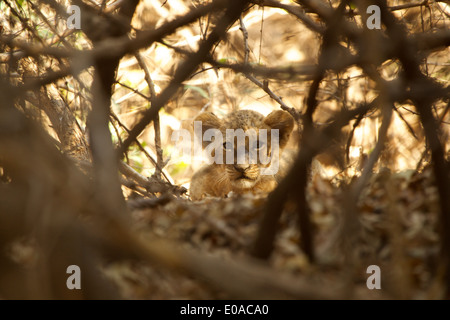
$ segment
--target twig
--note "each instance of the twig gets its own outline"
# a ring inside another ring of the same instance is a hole
[[[419,139],[415,133],[413,128],[411,126],[403,116],[399,110],[394,105],[393,107],[397,114],[400,118],[405,124],[408,130],[411,134],[416,140],[420,140]]]
[[[389,10],[391,11],[395,11],[400,10],[407,9],[415,7],[427,6],[431,3],[430,2],[429,0],[426,0],[419,3],[412,3],[393,6],[388,7]]]
[[[275,238],[277,225],[286,200],[292,195],[295,189],[295,199],[297,204],[298,218],[298,227],[300,231],[301,239],[299,245],[311,262],[314,262],[315,258],[310,218],[310,209],[306,199],[306,188],[309,171],[313,157],[323,148],[331,143],[331,138],[339,134],[342,124],[337,120],[320,131],[315,128],[313,124],[313,114],[317,106],[317,93],[321,82],[325,74],[327,49],[333,44],[337,44],[339,28],[337,26],[342,19],[342,12],[345,6],[345,2],[342,2],[336,11],[332,14],[331,21],[325,33],[318,67],[308,93],[306,110],[303,117],[303,133],[300,146],[300,151],[296,160],[292,168],[275,190],[269,197],[264,214],[263,219],[260,224],[257,236],[251,254],[259,258],[267,259],[271,253],[273,248],[273,242]],[[346,119],[345,124],[350,120]]]
[[[45,41],[40,37],[38,35],[35,29],[31,27],[28,23],[28,19],[27,19],[21,16],[9,2],[9,0],[4,0],[5,3],[9,8],[13,14],[15,16],[19,19],[23,27],[26,29],[33,35],[34,39],[37,39],[41,44],[45,45]]]
[[[155,98],[154,103],[150,109],[144,112],[140,121],[136,124],[118,152],[122,155],[134,140],[156,116],[161,108],[165,105],[176,92],[183,82],[186,79],[193,73],[200,63],[204,62],[209,54],[211,48],[222,39],[225,35],[227,28],[238,19],[240,14],[245,8],[247,4],[247,1],[234,0],[228,0],[228,7],[221,19],[217,22],[216,26],[211,32],[207,39],[201,43],[197,52],[188,56],[184,62],[178,68],[175,72],[173,79],[163,91]]]
[[[313,21],[310,17],[305,14],[299,6],[290,5],[282,3],[278,1],[272,0],[267,0],[259,1],[253,1],[255,3],[262,6],[266,6],[276,8],[280,8],[293,15],[305,24],[306,27],[315,32],[322,34],[326,30],[324,28]]]
[[[32,27],[28,24],[28,19],[27,19],[23,17],[10,5],[9,1],[5,0],[5,2],[10,9],[13,13],[21,22],[21,23],[24,27],[26,29],[33,35],[34,39],[37,39],[41,44],[45,46],[46,44],[44,40],[39,36],[36,29]],[[56,56],[57,61],[60,63],[62,69],[63,68],[65,67],[64,61],[63,63],[62,58]],[[47,22],[48,23],[50,27],[51,25],[47,20]],[[37,11],[40,13],[40,10]]]
[[[113,128],[119,143],[120,146],[123,142],[116,124],[111,121],[110,122]],[[126,162],[129,163],[129,158],[127,153],[125,154]],[[111,115],[111,119],[113,118]]]
[[[155,146],[157,158],[157,161],[155,169],[155,175],[157,179],[161,179],[162,170],[165,165],[163,159],[163,152],[161,148],[160,125],[160,120],[158,112],[153,120],[155,136]],[[135,57],[139,65],[145,74],[145,79],[149,88],[150,94],[150,99],[149,101],[152,108],[156,95],[153,81],[151,77],[150,72],[144,62],[140,53],[136,53]]]
[[[297,190],[295,199],[297,203],[298,219],[298,227],[301,237],[299,245],[308,258],[310,262],[314,262],[315,260],[313,241],[312,227],[310,219],[310,209],[306,197],[306,189],[310,168],[314,153],[310,150],[310,156],[302,158],[298,165],[297,179],[295,185]],[[315,143],[315,137],[313,121],[312,117],[314,112],[317,107],[317,94],[320,84],[324,76],[324,72],[319,68],[317,74],[310,87],[307,100],[306,110],[303,116],[303,131],[300,145],[300,149],[311,150],[311,143]]]
[[[249,61],[249,56],[250,50],[248,44],[248,32],[243,21],[242,14],[239,18],[240,25],[240,29],[243,35],[244,45],[244,65],[247,65]]]
[[[383,120],[378,133],[379,138],[375,147],[365,164],[361,175],[351,187],[344,195],[342,214],[343,218],[338,229],[337,238],[335,242],[340,248],[344,258],[344,265],[349,266],[345,273],[348,281],[348,290],[352,288],[351,280],[355,272],[355,264],[356,254],[353,249],[358,241],[361,230],[361,226],[358,219],[357,209],[358,201],[362,192],[367,184],[372,174],[374,165],[380,156],[385,143],[392,116],[392,105],[388,104],[382,106],[383,110]]]
[[[339,46],[338,41],[341,31],[339,27],[343,19],[342,14],[347,3],[343,0],[330,18],[329,23],[323,37],[318,67],[312,83],[309,89],[308,96],[306,100],[306,110],[303,116],[303,131],[300,145],[300,149],[311,150],[315,150],[311,144],[316,143],[316,139],[314,130],[313,115],[318,105],[317,97],[320,84],[324,78],[327,65],[328,56],[332,46]],[[300,247],[307,256],[311,262],[315,262],[315,254],[313,242],[314,242],[310,217],[310,208],[306,198],[306,191],[308,175],[310,170],[314,152],[310,150],[310,156],[304,158],[299,162],[297,180],[298,191],[296,196],[298,215],[298,226],[301,236]]]
[[[197,251],[181,247],[169,241],[154,238],[149,241],[143,241],[121,225],[112,221],[111,228],[101,230],[101,239],[103,247],[123,257],[133,258],[154,263],[164,268],[168,268],[200,279],[206,284],[225,293],[227,297],[241,299],[330,299],[342,297],[341,286],[339,282],[328,285],[326,290],[315,285],[314,282],[305,277],[294,277],[285,273],[278,272],[269,267],[251,259],[234,257],[233,260],[227,260]],[[89,230],[90,233],[95,234],[97,239],[98,231]]]
[[[263,39],[263,35],[264,17],[264,6],[262,6],[261,9],[261,17],[260,32],[259,47],[258,64],[261,64],[262,46]]]
[[[128,36],[119,37],[112,41],[106,41],[99,44],[92,50],[69,50],[58,48],[38,47],[25,42],[14,42],[14,46],[21,48],[29,55],[34,56],[39,56],[48,54],[60,58],[66,57],[71,59],[72,63],[72,68],[63,68],[57,71],[51,71],[36,80],[28,81],[18,89],[18,93],[25,91],[34,89],[53,82],[70,74],[76,74],[80,72],[84,69],[91,66],[99,59],[112,58],[110,57],[119,58],[128,53],[135,52],[142,48],[148,47],[154,42],[159,40],[172,33],[177,29],[194,21],[205,14],[222,9],[226,1],[217,0],[208,4],[198,6],[185,15],[178,17],[155,30],[144,31],[138,34],[135,38],[130,40]],[[67,16],[63,7],[53,0],[44,0],[48,3],[64,16]],[[13,42],[10,37],[0,36],[1,41],[9,44]]]
[[[362,105],[353,110],[343,110],[337,115],[332,123],[320,130],[313,128],[314,143],[312,143],[306,148],[301,148],[293,166],[275,190],[269,195],[262,219],[259,225],[258,233],[250,250],[250,254],[255,257],[263,259],[267,259],[270,255],[273,249],[273,244],[277,230],[278,222],[282,212],[284,204],[293,188],[297,188],[299,178],[303,175],[305,169],[306,163],[311,161],[314,156],[331,144],[331,137],[335,137],[348,122],[358,115],[366,113],[375,106],[378,101],[376,99],[370,103]]]
[[[56,43],[57,41],[61,41],[66,48],[69,49],[73,49],[69,42],[65,39],[66,35],[62,36],[58,34],[58,32],[55,27],[50,22],[47,18],[36,5],[35,6],[31,0],[27,0],[27,2],[31,7],[40,17],[50,29],[57,37],[58,38],[54,40],[51,42]]]
[[[108,209],[110,215],[117,216],[123,216],[126,212],[126,207],[125,202],[118,177],[119,168],[123,167],[117,158],[108,125],[110,117],[110,110],[111,98],[113,91],[112,87],[115,82],[116,72],[120,62],[121,56],[111,56],[105,58],[96,60],[94,64],[95,70],[92,85],[92,109],[88,115],[87,124],[89,135],[89,141],[92,152],[92,157],[94,168],[94,181],[97,191],[94,195],[98,202],[103,204]],[[121,25],[113,25],[113,20],[108,20],[103,16],[90,24],[83,24],[83,30],[93,43],[95,47],[104,40],[108,39],[114,43],[114,39],[127,35],[128,27]],[[129,26],[135,10],[138,4],[138,1],[123,2],[118,12],[123,14],[120,18],[118,13],[116,16]],[[75,2],[84,9],[85,13],[94,14],[97,10],[80,1]],[[107,29],[107,33],[101,33],[95,27]]]
[[[232,63],[219,62],[208,56],[205,61],[214,67],[210,68],[204,68],[190,76],[192,77],[205,71],[214,68],[224,68],[245,74],[259,75],[266,78],[286,80],[293,80],[297,77],[302,76],[301,80],[311,80],[311,77],[318,66],[314,65],[297,65],[286,67],[270,67],[241,63]],[[162,44],[172,49],[178,53],[185,55],[191,54],[192,52],[177,47],[169,44],[163,41],[158,41]],[[336,63],[336,68],[340,70],[349,65],[347,60],[345,64],[341,61],[335,61],[331,63]]]
[[[35,106],[43,110],[48,117],[61,143],[61,149],[68,155],[81,159],[90,159],[89,148],[82,129],[71,110],[67,107],[66,103],[63,99],[59,99],[59,91],[52,85],[42,89],[36,94],[30,93],[25,96],[25,99]]]
[[[390,125],[392,116],[392,105],[384,106],[384,114],[382,123],[379,129],[378,136],[379,137],[376,145],[365,164],[361,175],[357,181],[356,181],[351,190],[352,195],[350,203],[356,205],[358,200],[359,196],[367,183],[373,171],[373,167],[380,156],[386,140],[387,136],[388,129]]]
[[[166,193],[165,193],[159,197],[155,198],[147,199],[149,198],[134,199],[128,200],[127,203],[128,207],[135,209],[154,208],[165,205],[174,199],[170,194]]]
[[[116,81],[116,83],[123,87],[128,89],[133,92],[145,99],[149,101],[150,101],[150,97],[147,96],[141,92],[137,89],[133,88],[132,87],[125,84],[119,81]]]
[[[298,124],[300,117],[300,113],[295,109],[286,105],[279,96],[274,93],[269,87],[268,81],[264,81],[264,83],[262,83],[251,74],[247,73],[243,73],[246,77],[248,79],[262,89],[274,100],[279,103],[281,108],[286,111],[290,113]],[[248,32],[243,21],[242,17],[240,17],[240,30],[242,31],[244,42],[244,65],[248,65],[249,54],[250,50],[248,44]]]
[[[439,123],[445,123],[444,119],[446,115],[450,109],[450,98],[445,109],[442,113],[439,120]],[[446,124],[450,124],[448,123],[446,123]]]
[[[393,14],[389,11],[385,0],[379,0],[379,5],[381,9],[382,22],[386,25],[387,33],[391,40],[396,46],[397,56],[401,63],[405,74],[405,78],[408,82],[411,88],[410,93],[410,98],[414,103],[419,114],[431,152],[433,167],[433,171],[439,195],[440,209],[440,216],[441,260],[444,270],[445,296],[448,297],[450,293],[450,197],[449,176],[444,156],[444,151],[439,136],[438,125],[431,109],[433,102],[441,97],[438,93],[443,92],[441,86],[423,74],[420,69],[420,62],[416,55],[415,48],[412,43],[408,42],[407,33],[403,25],[399,24]]]
[[[136,171],[130,166],[127,164],[123,162],[120,162],[120,171],[124,174],[130,177],[134,180],[140,184],[144,186],[148,186],[151,182],[148,178],[142,175]]]
[[[137,138],[135,141],[136,144],[139,148],[146,156],[152,164],[156,167],[157,163],[153,156],[149,154],[147,150],[141,144]],[[121,121],[115,113],[111,110],[111,115],[113,118],[119,125],[121,127],[122,127],[129,135],[130,131]],[[171,186],[173,186],[172,179],[165,170],[162,170],[162,174],[169,184]]]
[[[411,3],[393,6],[388,7],[389,10],[392,11],[396,11],[413,8],[417,7],[428,6],[430,5],[430,1],[428,0],[424,0],[424,1],[417,3]],[[352,16],[361,15],[361,12],[357,10],[352,9],[352,10],[344,12],[346,13],[346,15],[352,14],[350,15]]]
[[[354,133],[359,124],[362,120],[364,118],[364,114],[360,114],[357,118],[354,123],[351,131],[349,134],[346,145],[346,158],[347,164],[350,160],[350,155],[349,157],[351,143],[353,138]]]
[[[181,195],[187,191],[184,187],[180,187],[172,185],[160,179],[157,179],[153,177],[146,177],[136,171],[130,166],[123,162],[120,162],[119,168],[121,173],[129,177],[130,177],[149,192],[154,194],[157,193],[165,193],[169,191],[177,195]]]

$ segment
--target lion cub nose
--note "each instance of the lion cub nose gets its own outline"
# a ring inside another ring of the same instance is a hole
[[[243,173],[251,166],[248,164],[234,164],[234,168],[237,169],[235,170],[241,173]]]

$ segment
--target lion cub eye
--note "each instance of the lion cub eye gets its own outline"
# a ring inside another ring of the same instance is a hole
[[[252,149],[257,151],[264,147],[265,145],[266,144],[262,141],[255,141],[253,144]]]
[[[232,151],[233,150],[233,146],[232,143],[228,142],[226,142],[223,144],[223,148],[228,151]]]

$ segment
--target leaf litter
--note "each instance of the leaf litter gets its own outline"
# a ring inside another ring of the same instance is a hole
[[[431,166],[420,172],[409,171],[393,173],[386,170],[374,174],[362,193],[358,203],[358,218],[362,229],[355,246],[357,276],[350,280],[351,285],[369,299],[375,294],[366,288],[367,265],[381,265],[383,284],[389,282],[382,293],[383,297],[434,298],[441,288],[438,264],[439,242],[438,221],[439,203]],[[132,213],[135,231],[143,235],[148,234],[175,241],[181,245],[229,260],[247,255],[257,233],[267,196],[242,195],[225,198],[207,198],[196,203],[185,197],[175,198],[158,206],[134,209]],[[300,235],[298,229],[296,213],[287,205],[281,217],[273,252],[268,262],[273,269],[293,275],[308,275],[324,285],[329,281],[340,281],[348,268],[338,257],[343,254],[331,243],[342,214],[341,199],[346,186],[319,175],[313,175],[307,187],[307,197],[310,208],[317,262],[312,265],[299,247]],[[136,299],[214,299],[227,297],[226,293],[217,291],[198,279],[178,274],[146,263],[124,261],[105,266],[105,273],[118,287],[125,298]],[[399,294],[399,286],[408,283],[409,292]]]

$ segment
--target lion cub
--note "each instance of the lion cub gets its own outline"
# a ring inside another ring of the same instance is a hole
[[[223,134],[223,163],[214,163],[206,166],[197,171],[192,178],[190,186],[190,195],[192,200],[200,200],[206,196],[225,197],[230,191],[237,194],[252,193],[268,193],[276,187],[275,173],[269,174],[261,174],[263,169],[268,168],[274,159],[270,159],[272,150],[271,145],[271,129],[278,129],[278,136],[279,156],[287,143],[294,126],[294,120],[288,112],[280,110],[273,111],[265,117],[257,112],[249,110],[239,110],[230,113],[223,121],[209,111],[201,114],[193,121],[200,121],[202,125],[202,135],[209,129],[217,129]],[[227,129],[241,129],[245,132],[257,132],[256,139],[251,139],[247,136],[239,142],[236,136],[230,138],[226,135]],[[257,161],[250,161],[248,155],[252,152],[267,155],[268,161],[264,161],[258,156]],[[236,161],[237,150],[244,150],[247,157],[244,161]],[[234,161],[225,161],[225,156],[227,152],[234,154]],[[261,129],[266,129],[267,138],[263,140],[259,134]],[[243,149],[238,149],[239,145]]]

